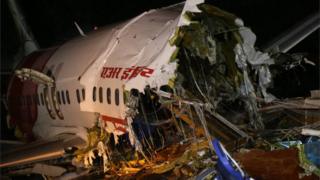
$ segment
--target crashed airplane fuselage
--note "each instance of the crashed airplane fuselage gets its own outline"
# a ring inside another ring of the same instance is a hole
[[[98,127],[102,130],[113,135],[116,145],[121,135],[128,134],[130,142],[138,151],[143,151],[143,145],[139,141],[143,138],[149,139],[147,133],[151,136],[153,130],[148,127],[143,126],[140,134],[137,130],[141,125],[133,126],[141,121],[145,124],[151,123],[155,126],[175,117],[174,112],[188,114],[189,118],[182,119],[192,128],[198,125],[203,129],[202,135],[210,139],[210,131],[207,127],[207,117],[204,112],[223,121],[221,114],[228,114],[228,108],[237,106],[239,111],[246,112],[250,126],[254,129],[262,129],[264,125],[257,110],[257,95],[266,101],[270,101],[273,97],[265,91],[271,81],[271,75],[268,66],[273,63],[273,59],[266,53],[255,50],[254,45],[256,38],[249,28],[245,27],[242,20],[213,6],[205,4],[201,1],[189,1],[185,3],[146,12],[124,23],[100,29],[85,36],[70,41],[57,48],[48,49],[35,52],[26,57],[20,64],[9,86],[8,101],[10,116],[9,125],[15,126],[17,135],[30,141],[36,138],[46,139],[63,134],[72,134],[80,137],[89,142],[88,129]],[[188,134],[181,127],[179,131],[185,139]],[[199,121],[192,122],[192,116]],[[232,129],[230,122],[224,122]],[[239,131],[242,136],[247,135]],[[173,122],[178,126],[179,122]]]
[[[9,109],[11,118],[9,122],[15,124],[25,138],[30,138],[34,135],[38,137],[45,138],[66,132],[81,133],[81,127],[91,128],[98,118],[108,131],[120,135],[128,131],[127,103],[132,89],[136,89],[142,93],[147,86],[153,91],[161,93],[160,87],[167,85],[174,89],[176,94],[170,96],[180,96],[187,99],[194,98],[215,109],[217,102],[225,100],[234,100],[240,97],[249,99],[255,96],[255,89],[261,89],[262,94],[267,96],[264,88],[270,78],[268,72],[267,65],[273,63],[272,59],[266,54],[254,50],[255,36],[250,29],[246,28],[241,20],[230,14],[208,5],[200,5],[200,11],[192,2],[182,10],[183,4],[146,12],[127,22],[113,27],[108,27],[68,42],[59,47],[35,52],[25,58],[18,67],[17,76],[12,79],[8,92]],[[258,88],[254,86],[248,75],[253,70],[258,71],[261,85]],[[255,109],[255,105],[251,103],[250,107]],[[41,73],[49,78],[41,77]]]

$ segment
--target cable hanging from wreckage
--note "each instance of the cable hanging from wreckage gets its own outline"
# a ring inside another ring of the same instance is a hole
[[[266,99],[271,97],[266,91],[271,77],[268,65],[273,64],[273,60],[266,54],[254,49],[255,36],[250,29],[243,26],[243,22],[233,15],[207,4],[201,4],[197,6],[202,11],[198,13],[190,12],[186,12],[185,17],[192,23],[178,28],[173,36],[170,40],[171,45],[175,45],[178,51],[173,54],[171,61],[176,61],[178,65],[173,87],[166,86],[157,90],[146,86],[144,94],[133,90],[127,96],[127,115],[129,135],[134,136],[128,138],[134,139],[135,149],[141,153],[147,159],[154,154],[154,150],[165,145],[164,141],[169,139],[159,129],[153,127],[158,126],[167,119],[173,121],[178,132],[186,140],[190,134],[187,133],[182,121],[177,119],[173,109],[180,109],[180,112],[186,111],[192,122],[187,122],[188,126],[192,127],[198,124],[204,129],[203,135],[210,140],[211,136],[210,132],[207,126],[207,120],[204,113],[208,112],[216,117],[221,117],[236,104],[240,104],[241,106],[248,114],[250,125],[253,129],[263,129],[264,127],[262,120],[257,110],[256,94],[262,95]],[[239,131],[240,135],[246,138],[247,134],[237,128],[233,128]],[[154,136],[156,135],[160,141],[155,143]],[[195,133],[193,128],[191,135],[192,137]],[[161,113],[163,117],[159,117]],[[194,120],[198,119],[198,123]]]

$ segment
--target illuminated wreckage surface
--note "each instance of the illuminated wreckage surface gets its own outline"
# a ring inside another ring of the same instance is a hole
[[[208,173],[218,177],[223,154],[228,154],[217,139],[224,143],[227,149],[237,154],[237,159],[248,174],[257,179],[273,174],[269,179],[277,179],[273,172],[279,171],[284,167],[289,167],[292,176],[282,174],[282,177],[304,176],[313,173],[319,176],[320,170],[314,165],[319,156],[314,156],[318,151],[319,141],[300,137],[304,135],[319,136],[319,97],[319,91],[310,92],[315,95],[305,99],[279,100],[267,92],[267,88],[271,85],[274,72],[293,69],[303,63],[312,64],[299,54],[265,53],[254,48],[256,37],[250,29],[244,26],[242,20],[200,0],[194,0],[160,9],[148,11],[126,22],[101,31],[93,32],[90,36],[67,43],[62,51],[58,51],[50,62],[68,62],[74,65],[75,60],[80,60],[73,72],[68,69],[56,84],[60,86],[69,85],[76,86],[81,85],[86,92],[80,104],[80,112],[76,103],[77,110],[64,113],[66,121],[55,121],[51,119],[39,117],[33,129],[36,135],[45,139],[53,137],[48,143],[54,142],[61,150],[57,151],[60,158],[56,159],[56,155],[49,154],[51,159],[47,161],[42,155],[56,150],[40,146],[40,151],[31,151],[30,157],[42,159],[40,163],[33,159],[30,164],[7,168],[8,174],[25,173],[36,162],[31,172],[49,176],[70,179],[75,177],[99,174],[105,178],[112,178],[120,176],[130,176],[138,179],[144,176],[159,174],[163,177],[173,176],[183,178],[194,176],[199,180]],[[24,68],[15,72],[21,80],[29,80],[47,87],[55,87],[55,79],[35,70]],[[107,106],[103,101],[103,87],[108,87],[106,93]],[[238,171],[226,175],[245,175],[237,165]],[[96,87],[99,87],[99,104],[96,100]],[[14,160],[18,153],[14,153],[13,163],[21,163]],[[298,172],[299,165],[305,172]],[[21,154],[29,154],[23,148]],[[91,116],[82,116],[80,113],[86,113]],[[80,114],[75,118],[73,111]],[[294,145],[297,149],[287,149]],[[111,93],[115,96],[111,102]],[[296,155],[299,152],[299,163]],[[23,156],[22,160],[30,160]],[[235,162],[231,158],[226,161]]]
[[[249,28],[245,27],[240,19],[211,5],[198,3],[197,8],[188,1],[180,18],[170,22],[158,35],[154,41],[162,44],[163,48],[153,53],[148,53],[157,43],[147,43],[138,56],[133,58],[137,65],[126,69],[114,68],[106,62],[99,62],[107,64],[100,73],[101,79],[108,78],[120,78],[127,81],[124,85],[126,106],[123,112],[123,116],[127,121],[126,129],[129,133],[128,138],[130,142],[126,141],[126,136],[109,129],[101,118],[96,126],[88,131],[87,147],[74,152],[77,157],[74,162],[78,166],[82,164],[86,167],[92,166],[96,150],[103,159],[105,172],[115,167],[117,158],[111,158],[116,154],[109,145],[112,132],[114,144],[131,145],[150,164],[155,155],[155,150],[178,141],[171,137],[164,137],[165,133],[160,127],[168,121],[173,122],[176,129],[175,135],[180,141],[204,136],[211,141],[211,135],[206,123],[211,120],[206,118],[206,113],[222,116],[228,114],[228,110],[236,106],[242,111],[248,112],[249,127],[253,129],[263,129],[264,125],[261,117],[257,110],[257,95],[267,102],[272,101],[274,97],[266,92],[266,88],[271,84],[271,74],[268,66],[275,62],[267,53],[260,52],[254,48],[256,37]],[[177,118],[179,113],[185,113],[190,118]],[[85,77],[81,79],[83,84],[89,80]],[[119,51],[115,45],[112,49],[113,52]],[[125,39],[125,27],[119,34],[123,33]],[[108,76],[108,71],[112,71],[112,77]],[[138,21],[140,17],[136,17],[133,22]],[[117,56],[111,53],[107,57]],[[99,73],[93,69],[92,73]],[[210,145],[206,145],[207,151]],[[158,66],[162,68],[152,68]]]

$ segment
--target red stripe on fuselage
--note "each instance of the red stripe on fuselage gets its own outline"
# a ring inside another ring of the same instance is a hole
[[[33,127],[37,118],[37,105],[34,100],[34,96],[38,93],[37,92],[38,85],[28,80],[26,81],[22,81],[15,76],[11,78],[8,90],[8,105],[9,113],[12,119],[13,123],[17,125],[24,134],[25,138],[29,141],[33,139],[32,130]],[[22,62],[18,65],[17,69],[26,68],[30,68],[38,71],[43,72],[44,69],[51,56],[53,55],[57,48],[52,48],[45,50],[39,51],[32,53],[24,58]]]
[[[126,133],[127,131],[125,128],[121,127],[116,127],[115,131],[116,130],[121,131],[121,132]]]
[[[116,118],[108,116],[101,115],[101,119],[105,121],[107,121],[118,124],[127,125],[127,121],[123,119]]]

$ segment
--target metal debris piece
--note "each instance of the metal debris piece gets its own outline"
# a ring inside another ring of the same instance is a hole
[[[267,54],[255,50],[254,46],[255,40],[255,36],[248,28],[244,27],[242,22],[233,15],[225,12],[213,6],[206,4],[197,5],[201,12],[195,13],[186,11],[186,15],[190,21],[190,25],[180,26],[171,42],[180,49],[176,56],[179,66],[178,65],[175,87],[178,96],[187,99],[196,99],[200,101],[204,104],[209,103],[213,105],[213,109],[219,112],[227,111],[231,107],[227,107],[239,100],[243,103],[243,107],[249,115],[250,125],[256,129],[263,129],[264,127],[262,120],[257,110],[256,94],[260,91],[267,103],[274,99],[266,90],[271,83],[271,74],[267,66],[273,63],[273,59]],[[258,71],[258,79],[251,75],[253,71]],[[251,66],[247,66],[248,62]]]
[[[310,129],[303,128],[301,131],[301,134],[307,136],[315,136],[320,137],[320,130]]]
[[[104,145],[107,144],[110,138],[110,134],[106,131],[103,129],[96,126],[88,130],[87,139],[87,143],[85,147],[82,148],[77,150],[74,154],[75,154],[74,164],[78,164],[78,166],[91,167],[93,164],[93,162],[96,157],[94,151],[98,150],[98,156],[101,156],[103,159],[103,166],[104,170],[107,170],[109,164],[109,160],[107,157],[107,151],[108,153],[107,146]]]
[[[197,156],[198,156],[197,153],[199,150],[207,149],[208,150],[209,148],[208,143],[209,142],[205,140],[200,142],[195,142],[190,145],[191,146],[187,146],[188,148],[180,157],[176,157],[173,159],[157,165],[152,166],[152,172],[157,174],[161,174],[169,171],[174,169],[177,166],[181,165],[186,164],[191,161],[191,159]]]

